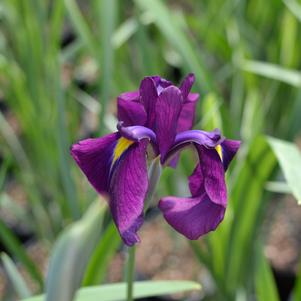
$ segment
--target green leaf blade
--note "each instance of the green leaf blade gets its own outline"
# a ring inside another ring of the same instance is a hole
[[[26,298],[32,295],[24,280],[14,263],[9,256],[4,253],[1,256],[2,261],[5,269],[12,284],[16,292],[20,298]]]
[[[142,281],[134,283],[134,298],[140,298],[154,296],[159,296],[178,293],[183,292],[194,290],[200,290],[201,288],[200,284],[190,281]],[[126,299],[126,283],[118,283],[114,284],[110,284],[101,286],[93,287],[89,287],[80,289],[74,301],[100,301],[100,297],[102,301],[120,301]],[[24,299],[21,301],[43,301],[44,296],[40,295],[32,298]]]
[[[279,162],[281,168],[283,172],[288,185],[291,189],[294,196],[299,204],[301,204],[301,188],[300,184],[301,180],[301,153],[297,146],[293,143],[270,137],[268,137],[268,141]]]

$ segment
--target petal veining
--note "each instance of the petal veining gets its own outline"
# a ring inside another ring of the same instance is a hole
[[[162,92],[159,96],[156,106],[156,126],[155,130],[158,144],[161,156],[161,162],[163,162],[168,151],[174,143],[176,135],[177,124],[179,116],[182,106],[182,97],[181,92],[176,86],[170,86],[165,89]]]
[[[197,145],[196,146],[199,156],[199,161],[200,161],[199,165],[202,171],[204,182],[204,188],[212,202],[226,207],[227,201],[227,192],[225,180],[224,169],[223,165],[217,152],[215,149],[208,149],[203,146]]]
[[[190,73],[184,79],[180,86],[180,89],[182,93],[184,101],[185,102],[187,98],[194,83],[195,79],[195,78],[194,74]]]
[[[118,120],[123,122],[125,126],[136,125],[143,125],[145,124],[147,119],[147,115],[144,106],[140,103],[127,98],[122,94],[122,95],[118,97],[117,104],[117,116]]]
[[[104,193],[108,193],[109,187],[109,179],[110,173],[113,157],[114,151],[117,141],[120,136],[118,133],[113,133],[100,138],[93,138],[87,139],[80,141],[72,146],[70,151],[72,156],[89,181],[96,190],[97,191],[102,194]]]
[[[216,229],[216,228],[223,219],[225,211],[225,207],[211,202],[207,194],[196,197],[189,198],[171,197],[166,197],[160,200],[159,207],[168,223],[176,230],[189,239],[194,240],[207,233]]]
[[[133,144],[120,159],[116,167],[113,172],[110,184],[110,206],[113,218],[123,240],[128,246],[130,246],[140,241],[138,235],[136,233],[143,223],[143,217],[144,201],[148,187],[148,179],[146,159],[146,149],[148,141],[140,141],[142,142]]]
[[[155,108],[158,96],[156,86],[154,80],[150,77],[145,77],[141,82],[140,87],[140,91],[141,101],[145,108],[146,114],[147,112],[147,119],[146,126],[153,129],[154,128],[155,116]]]

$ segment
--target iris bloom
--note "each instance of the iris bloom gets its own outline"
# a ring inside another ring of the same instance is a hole
[[[190,239],[196,239],[208,232],[214,230],[223,219],[227,203],[227,193],[224,174],[230,162],[239,148],[239,141],[225,139],[217,128],[211,132],[192,129],[196,105],[199,95],[194,93],[190,93],[194,80],[194,74],[189,74],[178,88],[168,81],[158,76],[146,77],[142,80],[139,90],[121,94],[118,98],[118,131],[99,138],[83,140],[72,146],[71,153],[76,162],[98,193],[108,197],[109,205],[114,221],[123,240],[129,247],[140,241],[137,232],[143,222],[144,202],[149,186],[147,167],[147,158],[150,154],[149,148],[156,157],[160,155],[160,161],[162,165],[176,166],[177,161],[180,150],[189,145],[193,145],[197,151],[199,160],[192,174],[188,179],[191,197],[166,196],[159,201],[159,207],[168,223],[176,230]]]

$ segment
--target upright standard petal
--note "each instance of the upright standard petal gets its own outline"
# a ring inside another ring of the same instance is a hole
[[[184,103],[183,103],[179,118],[178,117],[177,129],[177,133],[183,132],[184,131],[191,130],[193,126],[195,117],[195,112],[199,94],[195,93],[190,93],[188,97]],[[170,162],[170,166],[174,168],[177,166],[178,159],[180,154],[178,153]]]
[[[166,88],[172,85],[173,85],[172,82],[169,81],[165,79],[160,77],[161,76],[153,76],[151,77],[155,83],[158,95],[161,94],[162,91]]]
[[[120,159],[116,168],[113,172],[110,184],[110,206],[113,218],[123,240],[129,247],[140,241],[137,232],[143,222],[143,217],[144,201],[148,187],[148,179],[146,157],[146,149],[148,141],[146,140],[134,144],[128,149]]]
[[[198,98],[198,94],[196,95],[193,101],[187,101],[184,103],[183,104],[180,115],[178,121],[177,129],[177,133],[179,133],[183,131],[190,130],[192,129],[194,123],[195,113]]]
[[[147,119],[147,115],[144,107],[139,101],[139,92],[134,91],[136,92],[130,92],[124,93],[119,96],[117,100],[117,116],[118,120],[123,122],[124,126],[137,125],[143,125],[145,124]]]
[[[156,85],[154,81],[151,77],[145,77],[141,82],[140,87],[140,91],[141,101],[145,108],[145,110],[147,114],[147,119],[146,126],[151,127],[149,128],[154,129],[155,115],[155,108],[158,96]]]
[[[108,193],[109,189],[109,176],[112,163],[114,158],[113,154],[117,143],[117,141],[120,136],[118,133],[113,133],[100,138],[96,138],[86,139],[81,141],[71,146],[71,152],[70,150],[72,156],[89,181],[96,190],[98,192],[102,194],[104,193]]]
[[[163,162],[168,151],[174,143],[176,135],[177,123],[181,111],[182,105],[182,96],[181,92],[176,86],[170,86],[163,90],[158,99],[156,106],[156,125],[155,130],[158,144],[161,156],[161,162]]]
[[[190,93],[190,91],[194,83],[195,79],[195,78],[194,74],[190,73],[185,77],[180,86],[180,89],[182,93],[183,99],[183,105],[179,119],[178,124],[177,132],[179,133],[183,131],[189,130],[192,128],[194,120],[195,112],[196,105],[199,97],[199,93]]]
[[[182,93],[184,101],[185,102],[187,98],[194,83],[195,79],[195,78],[194,74],[190,73],[185,77],[180,86],[180,89]]]
[[[140,98],[140,95],[138,89],[137,91],[133,91],[125,92],[119,95],[118,98],[119,99],[125,100],[126,101],[139,102]]]

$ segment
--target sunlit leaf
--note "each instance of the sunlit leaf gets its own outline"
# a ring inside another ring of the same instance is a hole
[[[283,0],[283,1],[293,15],[295,15],[295,16],[301,23],[301,4],[299,3],[295,0]]]
[[[274,138],[268,136],[268,141],[278,160],[281,168],[283,172],[288,185],[299,204],[301,204],[301,184],[300,186],[301,180],[301,153],[297,146],[293,143],[292,143]]]
[[[75,223],[65,230],[56,243],[51,257],[48,275],[47,274],[46,291],[46,301],[69,301],[73,300],[74,295],[80,286],[85,269],[93,250],[100,238],[102,219],[105,209],[104,203],[101,206],[98,200],[96,203],[92,204],[88,211],[82,219]]]
[[[143,281],[139,282],[135,282],[134,286],[134,290],[133,294],[134,298],[140,298],[154,296],[159,296],[194,290],[199,290],[202,288],[198,283],[190,281]],[[80,289],[74,301],[118,301],[126,299],[126,283],[117,283],[115,284],[110,284],[101,286],[89,287]],[[32,298],[24,299],[21,301],[43,301],[44,296],[40,295]]]

